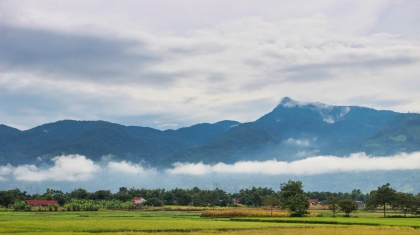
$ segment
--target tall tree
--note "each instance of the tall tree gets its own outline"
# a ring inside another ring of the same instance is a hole
[[[292,216],[303,216],[306,212],[306,211],[309,207],[309,203],[308,198],[304,192],[302,188],[302,182],[300,181],[294,181],[290,180],[286,183],[282,183],[280,186],[280,199],[282,203],[282,207],[289,210],[291,212]]]
[[[216,189],[210,192],[210,196],[211,204],[214,211],[215,206],[219,204],[219,193],[217,187]]]
[[[307,215],[307,209],[308,209],[310,204],[306,195],[302,193],[299,193],[289,198],[289,202],[288,207],[289,211],[291,211],[291,216],[295,216],[300,217],[305,215],[306,213]]]
[[[75,199],[84,199],[88,197],[89,193],[87,190],[80,188],[73,190],[70,194],[71,197]]]
[[[269,206],[271,210],[271,215],[272,217],[272,212],[274,207],[279,206],[281,204],[280,201],[276,195],[265,195],[262,204],[265,206]]]
[[[386,205],[393,205],[394,202],[396,198],[396,192],[395,190],[391,188],[389,183],[388,183],[375,190],[371,191],[369,195],[369,202],[366,204],[370,207],[374,207],[383,206],[383,209],[384,217],[386,217]]]
[[[258,209],[261,204],[263,199],[261,196],[258,191],[255,191],[253,194],[253,201],[254,207],[255,205]]]
[[[342,199],[338,201],[338,205],[341,211],[345,213],[345,216],[349,217],[351,212],[352,213],[358,209],[358,205],[356,201],[351,199]]]
[[[397,192],[395,197],[395,201],[393,207],[395,209],[403,210],[405,218],[408,211],[414,212],[417,210],[419,202],[418,201],[418,200],[413,194],[409,193]]]
[[[286,183],[282,183],[280,186],[280,196],[282,201],[287,199],[288,198],[297,194],[305,193],[304,192],[302,188],[302,182],[300,181],[294,181],[290,180]]]
[[[335,218],[335,215],[339,208],[339,207],[338,203],[339,205],[340,199],[337,197],[330,197],[327,201],[328,206],[331,211],[332,209],[333,215]]]

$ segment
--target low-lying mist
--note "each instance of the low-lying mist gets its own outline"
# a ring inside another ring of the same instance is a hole
[[[409,154],[404,153],[389,157],[376,157],[368,156],[364,153],[356,153],[347,157],[325,156],[319,156],[288,162],[277,161],[276,159],[265,161],[242,161],[231,164],[219,163],[212,165],[200,163],[176,163],[170,168],[159,170],[149,167],[145,167],[145,163],[136,163],[125,161],[117,161],[110,157],[103,157],[100,162],[95,162],[81,155],[66,155],[54,157],[47,162],[41,160],[39,165],[21,165],[15,166],[8,164],[0,167],[0,185],[2,189],[19,188],[33,194],[43,192],[47,187],[66,191],[70,191],[76,188],[84,188],[89,191],[94,191],[102,189],[117,191],[119,187],[150,188],[190,188],[197,186],[202,189],[212,189],[216,187],[229,192],[236,192],[242,189],[253,187],[268,187],[278,190],[281,183],[285,182],[289,179],[302,181],[306,191],[350,191],[357,188],[367,192],[388,182],[397,190],[416,193],[420,191],[420,151]]]

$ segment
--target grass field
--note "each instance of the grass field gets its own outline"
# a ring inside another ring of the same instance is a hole
[[[0,234],[28,234],[32,235],[39,234],[118,234],[122,235],[135,234],[191,234],[265,234],[269,235],[280,234],[324,234],[420,234],[420,218],[379,218],[369,213],[359,214],[355,217],[348,218],[338,217],[310,217],[298,218],[282,217],[278,218],[272,217],[251,217],[217,218],[200,217],[200,212],[177,212],[111,211],[85,212],[22,212],[0,211]]]

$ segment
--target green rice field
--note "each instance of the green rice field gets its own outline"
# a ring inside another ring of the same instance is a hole
[[[0,234],[87,234],[148,234],[152,233],[159,234],[191,234],[276,234],[360,234],[420,234],[420,217],[406,218],[383,218],[367,213],[358,213],[356,217],[305,217],[301,218],[281,217],[244,217],[224,218],[200,217],[201,212],[151,211],[107,211],[85,212],[68,212],[64,211],[54,212],[24,212],[0,211]]]

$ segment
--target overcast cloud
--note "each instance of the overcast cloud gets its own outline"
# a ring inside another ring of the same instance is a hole
[[[203,122],[215,122],[225,119],[236,120],[241,122],[252,121],[272,110],[285,95],[304,102],[321,102],[334,105],[357,105],[403,112],[419,112],[420,30],[419,1],[262,1],[117,1],[6,1],[0,1],[0,122],[21,129],[27,129],[45,123],[65,119],[111,121],[126,125],[148,126],[161,129],[177,128]]]

